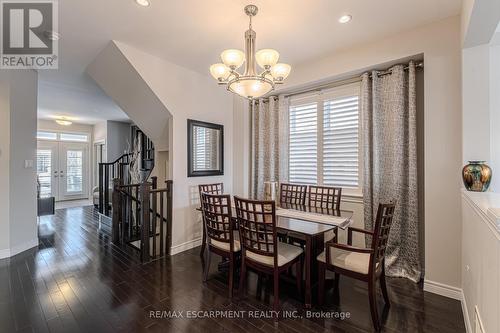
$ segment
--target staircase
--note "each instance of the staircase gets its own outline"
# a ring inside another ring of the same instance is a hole
[[[99,213],[107,217],[111,217],[111,196],[113,185],[113,179],[118,178],[123,186],[133,183],[140,183],[148,179],[155,165],[155,150],[154,145],[150,138],[134,124],[131,128],[131,140],[132,146],[131,151],[124,154],[114,161],[106,163],[99,163]]]
[[[155,148],[153,142],[141,129],[134,125],[131,128],[132,149],[111,163],[99,163],[99,227],[102,232],[111,235],[113,243],[128,245],[140,252],[141,261],[146,262],[160,258],[169,253],[171,245],[172,197],[172,181],[166,181],[165,187],[158,189],[157,178],[150,176],[155,164]]]
[[[158,188],[157,177],[151,177],[151,182],[145,182],[138,184],[121,185],[118,179],[114,179],[113,194],[112,240],[116,244],[121,244],[130,246],[139,252],[141,261],[145,263],[161,258],[170,253],[171,244],[172,212],[172,180],[167,180],[164,188]]]

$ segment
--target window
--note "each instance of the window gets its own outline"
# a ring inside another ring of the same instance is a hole
[[[360,124],[359,103],[360,87],[358,83],[341,86],[319,94],[293,98],[291,101],[289,111],[289,181],[296,183],[328,185],[359,190],[360,186],[359,129]]]
[[[89,138],[89,135],[84,133],[61,133],[57,132],[41,131],[37,131],[37,139],[42,140],[56,140],[63,141],[84,142],[88,142]]]
[[[39,131],[37,133],[37,139],[48,140],[57,140],[57,133],[53,132]]]
[[[86,134],[78,134],[72,133],[74,134],[68,133],[60,133],[60,141],[70,141],[83,142],[87,142],[88,140],[88,135]]]
[[[292,182],[308,184],[316,184],[317,182],[317,130],[318,126],[317,103],[313,103],[301,104],[290,107],[290,118],[289,159],[289,177]]]

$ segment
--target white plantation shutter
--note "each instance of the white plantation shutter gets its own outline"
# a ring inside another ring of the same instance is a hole
[[[323,107],[324,111],[323,122],[323,183],[327,185],[356,188],[359,186],[359,98],[358,94],[350,96],[345,96],[324,101]]]
[[[194,157],[194,170],[198,171],[213,170],[219,168],[218,161],[219,163],[218,148],[217,146],[219,141],[219,131],[212,129],[198,126],[194,126],[193,150],[194,154],[193,159]]]
[[[317,136],[317,102],[304,104],[294,105],[290,107],[289,112],[290,121],[289,126],[289,181],[294,183],[317,184],[317,149],[318,143]]]
[[[295,183],[327,185],[353,189],[355,194],[360,192],[359,128],[360,124],[359,101],[360,87],[357,83],[337,87],[325,92],[313,94],[292,99],[289,110],[289,181]]]

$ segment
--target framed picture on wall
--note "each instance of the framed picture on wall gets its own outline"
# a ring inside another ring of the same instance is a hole
[[[187,122],[188,168],[188,177],[224,175],[224,130],[223,125],[188,119]]]

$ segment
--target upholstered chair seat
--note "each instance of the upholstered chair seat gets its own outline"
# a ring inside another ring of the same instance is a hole
[[[223,242],[213,239],[211,239],[211,245],[215,247],[224,251],[230,251],[230,243],[228,242]],[[237,231],[233,231],[234,239],[233,251],[235,252],[239,252],[241,250],[241,246],[239,238],[239,232]]]
[[[278,251],[277,255],[278,259],[278,268],[290,262],[295,259],[303,253],[303,251],[300,247],[280,242],[278,242],[277,247],[278,247]],[[274,258],[271,256],[266,256],[255,253],[247,250],[246,254],[247,258],[268,266],[274,266]]]
[[[335,248],[331,247],[330,250],[330,261],[329,265],[335,266],[347,270],[357,272],[361,274],[368,274],[370,261],[370,253],[362,253],[354,252]],[[326,261],[326,256],[324,250],[322,253],[317,256],[317,260],[323,263],[327,262]],[[378,269],[378,262],[377,264],[376,264]]]

